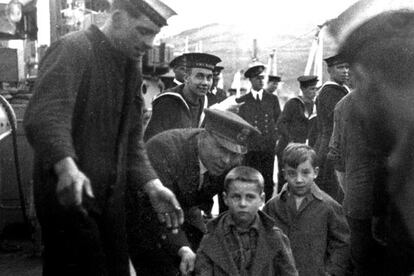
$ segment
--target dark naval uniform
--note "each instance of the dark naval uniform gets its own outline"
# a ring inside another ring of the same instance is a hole
[[[207,101],[206,97],[200,99],[197,105],[191,105],[185,100],[182,93],[184,85],[179,85],[158,95],[154,100],[152,105],[153,105],[152,115],[145,131],[144,140],[146,141],[158,133],[171,129],[180,128],[199,128],[204,117],[203,109],[207,107]]]
[[[210,90],[207,94],[208,102],[208,106],[211,106],[222,101],[226,99],[226,94],[224,90],[219,88],[213,88],[215,89],[215,93],[214,93],[211,91]]]
[[[332,197],[339,202],[341,202],[343,198],[343,194],[340,188],[335,175],[333,163],[332,161],[327,159],[327,154],[329,150],[329,143],[333,130],[334,119],[333,118],[335,105],[346,95],[347,95],[349,91],[348,87],[344,86],[332,81],[328,81],[323,85],[317,98],[316,99],[318,134],[315,146],[316,153],[318,154],[320,171],[316,181],[318,186]]]
[[[276,123],[281,112],[278,97],[263,90],[262,100],[257,100],[253,98],[252,93],[249,93],[236,100],[240,103],[244,103],[239,107],[239,115],[248,122],[261,131],[262,135],[258,136],[249,146],[250,151],[245,156],[246,165],[256,168],[261,172],[265,180],[265,189],[266,201],[273,195],[273,171],[274,165],[275,147],[277,138]]]
[[[301,97],[294,97],[287,102],[277,122],[277,127],[280,139],[278,145],[278,152],[284,150],[288,143],[292,142],[301,143],[305,143],[313,147],[316,141],[316,108],[314,103],[305,103]],[[305,105],[309,105],[307,109]]]

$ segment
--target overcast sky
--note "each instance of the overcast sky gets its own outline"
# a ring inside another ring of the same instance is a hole
[[[255,34],[260,37],[270,31],[278,33],[301,31],[301,27],[310,23],[315,25],[324,23],[327,20],[334,18],[351,5],[358,0],[248,0],[164,0],[162,1],[176,11],[178,15],[171,17],[168,22],[169,26],[163,28],[161,36],[168,36],[182,31],[188,29],[212,23],[235,24],[246,28],[246,32],[250,32]]]

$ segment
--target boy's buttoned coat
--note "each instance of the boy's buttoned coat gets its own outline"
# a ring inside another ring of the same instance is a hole
[[[319,275],[324,276],[326,271],[333,275],[344,275],[349,256],[349,242],[350,234],[347,222],[340,205],[314,184],[312,188],[312,193],[304,199],[298,211],[292,213],[291,208],[288,202],[288,197],[287,185],[284,186],[280,194],[276,197],[270,200],[265,206],[263,210],[275,220],[276,224],[289,238],[298,271],[301,276],[315,276]]]
[[[259,211],[260,225],[256,250],[252,266],[249,275],[253,276],[298,275],[295,267],[293,258],[288,239],[279,228],[275,227],[274,221],[265,214]],[[224,218],[230,214],[226,211],[208,224],[208,233],[203,239],[197,252],[196,267],[195,266],[196,275],[203,276],[240,276],[239,272],[225,244],[224,231]]]

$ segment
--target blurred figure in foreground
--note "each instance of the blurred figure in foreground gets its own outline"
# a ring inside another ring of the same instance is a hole
[[[341,46],[340,51],[350,63],[355,79],[356,86],[355,97],[355,105],[360,117],[364,119],[364,131],[367,141],[376,152],[378,165],[375,173],[373,223],[373,237],[387,247],[387,263],[388,269],[384,275],[409,275],[414,272],[414,158],[414,92],[414,10],[402,10],[382,13],[364,22],[349,34]]]

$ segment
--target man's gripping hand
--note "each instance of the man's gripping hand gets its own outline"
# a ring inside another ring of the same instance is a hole
[[[56,190],[58,202],[64,207],[74,207],[76,208],[81,207],[83,200],[83,193],[91,197],[94,197],[90,181],[86,175],[81,172],[74,161],[71,157],[67,157],[57,162],[54,166],[54,169],[58,179]]]
[[[178,233],[178,229],[180,225],[184,222],[184,214],[176,197],[172,191],[163,185],[159,179],[154,179],[145,184],[144,189],[148,195],[150,199],[152,205],[159,218],[160,222],[165,223],[168,228],[172,228],[172,233]]]

